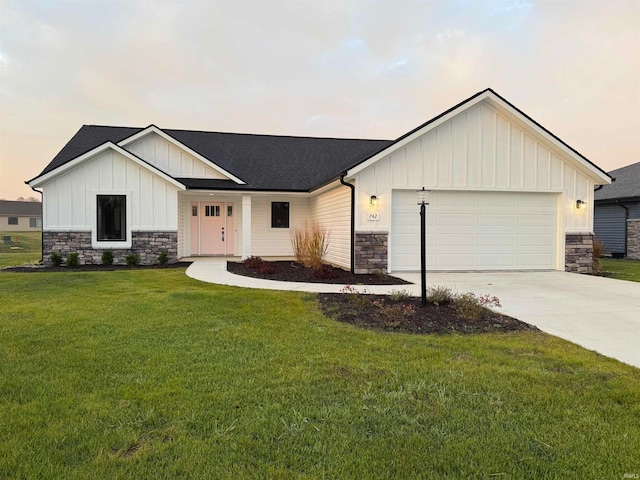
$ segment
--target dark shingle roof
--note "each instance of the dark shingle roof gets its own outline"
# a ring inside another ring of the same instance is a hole
[[[102,144],[108,141],[116,143],[144,129],[141,128],[117,127],[103,126],[83,125],[80,129],[70,140],[39,175],[43,175],[55,169]]]
[[[616,179],[611,185],[605,185],[600,189],[595,192],[595,201],[608,200],[627,198],[640,197],[640,161],[633,164],[608,172],[611,177]]]
[[[346,169],[390,145],[392,141],[380,140],[321,138],[244,134],[163,129],[164,132],[228,172],[244,181],[248,185],[239,185],[229,181],[194,179],[178,179],[189,188],[260,190],[308,191],[336,178]],[[45,174],[96,147],[108,141],[115,143],[139,132],[142,128],[91,126],[84,125],[40,174]]]
[[[10,201],[0,200],[0,215],[27,216],[39,217],[42,216],[42,203],[38,202]]]

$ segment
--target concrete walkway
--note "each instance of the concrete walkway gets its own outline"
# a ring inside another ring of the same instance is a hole
[[[536,272],[427,272],[427,282],[428,286],[443,285],[461,292],[471,291],[479,295],[487,293],[498,297],[503,305],[497,311],[536,326],[544,331],[605,355],[640,368],[640,283],[554,271]],[[206,282],[250,288],[315,292],[320,293],[337,293],[344,285],[284,282],[279,282],[240,276],[227,272],[225,259],[205,259],[194,262],[187,270],[187,276]],[[374,294],[385,294],[393,290],[406,290],[416,296],[420,296],[419,273],[397,273],[393,275],[415,283],[411,285],[381,286],[356,286],[362,291]]]

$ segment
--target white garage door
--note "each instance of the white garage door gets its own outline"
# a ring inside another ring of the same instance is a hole
[[[555,269],[557,246],[557,195],[538,193],[432,191],[427,208],[427,270],[498,270]],[[394,191],[392,201],[392,221],[390,243],[390,271],[414,271],[420,269],[420,219],[416,191]]]

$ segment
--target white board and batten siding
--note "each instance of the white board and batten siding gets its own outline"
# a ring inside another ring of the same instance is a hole
[[[389,232],[389,271],[414,270],[419,267],[419,210],[416,191],[423,187],[432,191],[428,211],[428,268],[436,270],[549,269],[564,269],[564,237],[567,232],[592,232],[593,180],[586,168],[513,115],[483,100],[437,125],[353,175],[357,191],[356,230]],[[376,195],[380,201],[377,207],[369,207],[370,195]],[[587,209],[576,209],[577,199],[587,202]],[[370,213],[377,213],[378,220],[370,220]]]
[[[346,268],[350,268],[351,210],[351,190],[343,185],[340,185],[315,195],[311,199],[311,218],[320,225],[326,228],[329,236],[329,245],[325,260],[332,264]]]
[[[43,230],[51,230],[88,231],[95,227],[96,194],[118,193],[128,193],[131,210],[131,230],[164,231],[177,231],[178,191],[176,187],[150,171],[113,150],[109,149],[46,182],[43,186],[44,209],[43,216]]]
[[[227,177],[197,158],[153,132],[142,138],[127,145],[126,149],[159,169],[175,178],[208,178],[227,179]]]

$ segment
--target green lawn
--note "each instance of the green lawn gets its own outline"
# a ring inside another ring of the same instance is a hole
[[[602,258],[601,261],[601,269],[604,274],[612,278],[640,282],[640,261],[620,259]]]
[[[23,265],[21,264],[38,262],[42,256],[42,236],[41,232],[31,232],[0,232],[0,268],[8,266]],[[10,234],[12,243],[7,245],[2,242],[2,237]],[[17,237],[18,242],[15,241]]]
[[[0,274],[0,478],[536,478],[621,478],[626,473],[640,473],[640,371],[546,334],[529,333],[464,336],[415,336],[364,331],[324,318],[309,294],[249,290],[204,284],[185,277],[183,269],[137,271]]]

